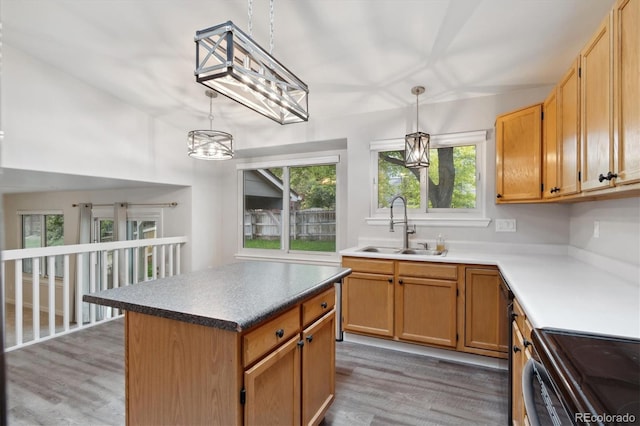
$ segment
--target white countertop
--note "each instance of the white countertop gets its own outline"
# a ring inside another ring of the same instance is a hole
[[[473,251],[450,250],[445,257],[436,256],[397,255],[357,252],[358,246],[339,252],[344,256],[353,256],[375,258],[389,258],[403,260],[472,264],[497,265],[521,306],[525,311],[533,327],[538,328],[556,328],[640,339],[640,276],[634,281],[619,277],[605,270],[562,253],[544,254],[524,254],[480,253]]]

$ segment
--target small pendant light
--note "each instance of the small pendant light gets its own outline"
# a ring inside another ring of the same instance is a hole
[[[220,131],[212,130],[213,117],[212,110],[212,102],[213,98],[217,97],[217,93],[211,90],[206,90],[205,95],[210,98],[210,109],[209,114],[210,126],[210,130],[193,130],[188,133],[188,155],[194,158],[208,160],[224,160],[233,158],[233,138],[231,134]]]
[[[422,86],[416,86],[411,89],[411,93],[416,95],[416,131],[417,132],[405,135],[405,166],[408,168],[428,168],[430,164],[429,155],[429,151],[430,135],[419,131],[418,96],[425,92],[425,88]]]

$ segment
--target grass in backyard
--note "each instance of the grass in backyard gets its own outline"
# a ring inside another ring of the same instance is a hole
[[[308,251],[331,252],[335,252],[335,241],[319,241],[297,240],[292,240],[290,243],[290,249],[293,250]],[[244,247],[247,248],[272,249],[280,249],[280,240],[260,240],[256,239],[250,240],[248,239],[244,241]]]

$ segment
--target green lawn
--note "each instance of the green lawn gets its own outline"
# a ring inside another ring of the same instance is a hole
[[[335,252],[335,241],[318,241],[296,240],[292,240],[290,243],[290,250],[310,251],[331,252]],[[245,248],[275,249],[280,249],[280,240],[262,240],[254,239],[252,240],[245,240],[244,243]]]

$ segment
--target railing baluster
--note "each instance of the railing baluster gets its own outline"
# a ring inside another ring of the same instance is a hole
[[[84,291],[83,289],[84,285],[84,276],[83,278],[84,270],[83,271],[84,253],[78,253],[76,257],[76,273],[75,296],[76,321],[77,328],[82,328],[84,320],[83,317],[83,303],[82,298]]]
[[[37,341],[40,337],[40,294],[39,290],[40,284],[39,276],[40,270],[40,266],[39,268],[41,258],[32,258],[32,315],[33,339]]]
[[[181,245],[179,244],[177,245],[176,246],[176,273],[178,276],[181,272]]]
[[[165,263],[166,259],[165,252],[165,245],[160,246],[160,278],[164,278],[165,276]]]
[[[152,248],[152,270],[151,279],[153,280],[157,279],[157,246],[154,245]]]
[[[108,277],[108,250],[101,251],[101,263],[100,280],[99,290],[105,290],[109,288]],[[106,318],[110,318],[111,316],[110,314],[111,308],[103,306],[99,306],[98,309],[101,314],[100,319]]]
[[[132,283],[134,284],[138,283],[139,273],[139,247],[135,247],[134,249],[133,264],[133,278]]]
[[[69,288],[70,284],[69,275],[69,262],[70,258],[68,254],[63,255],[63,294],[62,298],[63,312],[63,326],[65,332],[69,330],[70,315],[69,302]]]
[[[174,259],[173,254],[175,246],[174,244],[170,244],[169,247],[169,262],[168,260],[169,266],[169,276],[173,276],[174,274],[174,264],[173,266]]]
[[[97,252],[93,251],[90,254],[90,261],[89,292],[92,293],[96,292],[96,270],[97,256]],[[96,305],[92,303],[89,306],[90,319],[90,323],[93,324],[96,322]]]
[[[5,272],[5,262],[1,260],[0,265],[0,302],[3,303],[2,310],[3,314],[6,319],[6,305],[5,301],[7,300],[5,290],[6,289],[5,282],[6,277]],[[2,335],[5,339],[4,345],[6,348],[6,335],[7,337],[6,328],[6,321],[3,317],[2,324]]]
[[[23,282],[22,267],[23,263],[21,258],[15,261],[15,275],[14,280],[15,288],[14,286],[15,294],[15,324],[16,346],[22,345],[23,341]]]
[[[113,288],[118,288],[119,286],[119,254],[120,250],[113,250],[112,257],[112,276]]]
[[[124,265],[125,270],[124,275],[124,285],[127,286],[130,284],[130,275],[129,277],[130,271],[130,256],[133,250],[129,249],[124,249]]]
[[[47,258],[48,266],[47,270],[48,278],[48,310],[49,332],[49,336],[53,336],[55,333],[55,305],[56,307],[55,298],[55,256],[48,256]]]

